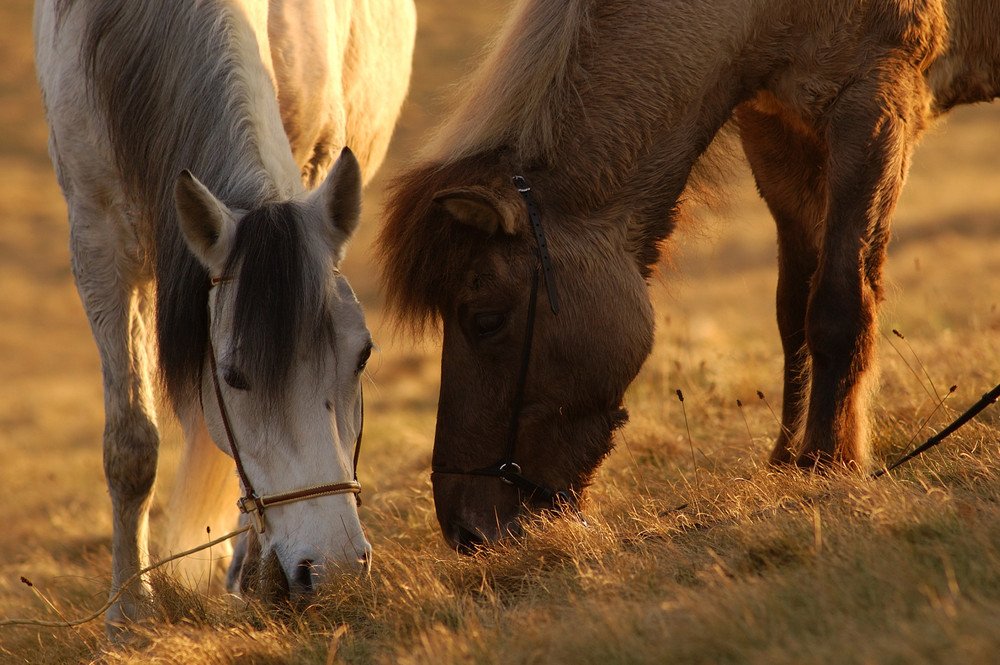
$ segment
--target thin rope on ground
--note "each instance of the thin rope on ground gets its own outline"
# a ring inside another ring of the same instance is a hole
[[[1000,383],[990,391],[982,396],[980,400],[974,404],[940,432],[930,438],[923,444],[908,454],[900,458],[890,465],[872,474],[871,478],[875,479],[882,476],[933,447],[960,428],[986,408],[1000,399]]]
[[[66,621],[48,621],[25,619],[6,619],[0,620],[0,627],[15,626],[32,626],[62,628],[68,628],[78,626],[94,620],[103,615],[125,592],[128,588],[146,574],[170,562],[212,547],[247,531],[251,525],[247,525],[201,545],[163,559],[144,568],[127,579],[113,596],[100,608],[91,614],[79,619]]]

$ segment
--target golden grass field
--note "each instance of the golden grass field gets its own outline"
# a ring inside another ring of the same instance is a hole
[[[880,481],[774,473],[763,464],[777,430],[781,359],[772,305],[776,276],[774,227],[741,166],[724,210],[700,213],[700,223],[675,237],[675,250],[650,287],[658,310],[658,344],[626,398],[633,419],[599,473],[584,511],[590,527],[568,520],[530,525],[525,540],[493,554],[465,558],[445,548],[434,518],[428,473],[439,375],[435,341],[398,338],[382,315],[370,248],[384,180],[401,167],[447,108],[447,91],[469,69],[508,3],[452,0],[417,0],[420,22],[412,90],[388,160],[367,194],[364,227],[343,268],[361,299],[382,352],[369,365],[368,413],[360,474],[366,493],[362,516],[376,552],[371,577],[332,583],[306,613],[274,615],[205,594],[185,594],[161,579],[160,619],[140,629],[129,649],[111,649],[99,620],[75,629],[0,628],[0,663],[328,664],[333,663],[994,663],[1000,661],[1000,407],[994,407],[933,451]],[[0,618],[80,617],[103,603],[109,580],[110,509],[99,455],[103,416],[99,361],[70,273],[66,213],[46,152],[46,130],[32,65],[30,1],[6,0],[0,5],[0,568]],[[883,373],[875,411],[876,456],[885,461],[939,428],[1000,380],[1000,105],[961,109],[924,137],[899,208],[886,271],[889,288],[881,319]],[[164,412],[165,438],[152,524],[156,546],[181,442]],[[938,396],[959,387],[938,410]]]

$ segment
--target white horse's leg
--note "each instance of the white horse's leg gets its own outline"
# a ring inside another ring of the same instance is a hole
[[[175,553],[192,548],[233,529],[237,522],[236,501],[240,493],[233,460],[216,447],[208,433],[201,410],[196,407],[189,410],[191,415],[182,418],[186,445],[169,504],[167,542],[168,552]],[[210,582],[215,566],[222,566],[232,553],[232,545],[228,542],[210,550],[178,560],[172,569],[174,576],[192,588],[204,590]]]
[[[148,513],[155,481],[159,441],[150,379],[149,332],[151,309],[146,287],[140,284],[141,259],[137,260],[136,245],[126,240],[130,227],[116,220],[114,214],[78,196],[71,196],[70,207],[72,266],[79,294],[86,310],[101,359],[106,419],[103,440],[103,460],[113,511],[112,571],[111,595],[115,594],[128,579],[148,564]],[[149,589],[147,582],[141,581],[132,585],[105,614],[108,636],[116,637],[128,621],[141,618],[148,610]]]

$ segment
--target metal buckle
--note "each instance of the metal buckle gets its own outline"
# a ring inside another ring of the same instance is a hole
[[[259,498],[254,494],[244,496],[237,500],[237,505],[240,512],[247,515],[258,534],[262,534],[265,529],[265,523],[262,505]]]
[[[512,179],[514,185],[518,192],[522,193],[529,192],[530,188],[527,183],[524,177],[516,174]]]
[[[503,463],[499,468],[498,474],[502,482],[512,486],[514,483],[504,475],[507,468],[510,467],[512,473],[519,474],[521,473],[521,467],[515,462]]]

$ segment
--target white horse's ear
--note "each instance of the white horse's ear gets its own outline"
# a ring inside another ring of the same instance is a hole
[[[174,194],[180,229],[191,251],[211,273],[218,274],[222,269],[232,244],[236,226],[236,218],[227,206],[220,201],[199,181],[188,170],[184,170],[178,177],[175,183]]]
[[[507,234],[514,235],[517,216],[517,209],[506,201],[498,197],[494,191],[488,188],[477,186],[448,189],[437,193],[433,200],[452,216],[456,221],[480,230],[491,236],[500,229]]]
[[[319,208],[327,222],[331,223],[331,240],[339,252],[356,230],[360,222],[362,178],[359,163],[351,150],[345,146],[340,155],[322,184],[309,197],[310,205]]]

